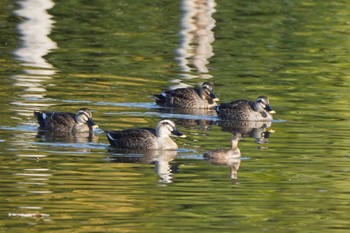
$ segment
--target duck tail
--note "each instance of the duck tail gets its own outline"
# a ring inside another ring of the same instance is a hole
[[[220,105],[216,106],[214,108],[217,114],[219,114],[220,110]]]
[[[106,133],[107,138],[111,145],[114,145],[115,144],[115,140],[112,136],[110,131],[105,130],[104,132]]]
[[[33,113],[35,119],[36,119],[40,126],[40,128],[45,128],[45,121],[44,116],[43,114],[45,113],[34,111],[34,115]]]
[[[160,94],[155,94],[152,96],[155,100],[158,105],[164,105],[166,102],[166,94],[167,93],[163,92]]]

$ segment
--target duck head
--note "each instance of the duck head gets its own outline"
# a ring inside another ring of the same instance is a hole
[[[179,131],[177,129],[174,122],[170,120],[166,119],[163,119],[158,123],[156,131],[157,131],[157,136],[161,137],[164,136],[168,136],[172,134],[182,138],[184,138],[187,136],[185,135]]]
[[[276,111],[272,110],[271,106],[270,106],[268,98],[265,96],[259,96],[254,103],[254,110],[257,111],[265,111],[269,113],[270,114],[274,114],[275,112]]]
[[[201,87],[201,94],[202,98],[205,98],[214,102],[215,102],[219,101],[219,97],[218,99],[214,93],[214,84],[210,82],[204,82]]]
[[[75,122],[76,120],[77,124],[86,124],[91,128],[93,129],[98,128],[98,125],[95,124],[92,119],[92,114],[90,110],[91,109],[85,108],[80,108],[75,117]]]

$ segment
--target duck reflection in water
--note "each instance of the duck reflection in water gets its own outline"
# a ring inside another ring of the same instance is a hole
[[[175,158],[177,154],[177,150],[141,150],[143,151],[137,150],[128,150],[113,148],[111,147],[109,150],[110,154],[107,160],[111,162],[122,163],[132,163],[151,164],[155,164],[155,173],[160,177],[159,182],[165,184],[173,182],[173,173],[178,173],[178,167],[174,164],[170,164]]]
[[[227,132],[229,132],[233,134],[236,133],[240,133],[242,138],[250,137],[254,138],[256,143],[261,144],[266,144],[268,143],[268,139],[271,135],[271,134],[275,132],[274,130],[270,128],[272,124],[272,122],[265,122],[243,121],[234,121],[222,120],[217,122],[217,123],[221,128],[222,126],[222,131]]]
[[[232,180],[237,180],[238,175],[238,171],[241,161],[241,153],[239,148],[238,147],[238,143],[240,139],[241,135],[240,133],[233,133],[231,139],[231,148],[227,149],[223,148],[211,150],[207,152],[203,155],[205,159],[206,159],[211,163],[215,165],[228,166],[230,167],[230,176]]]
[[[92,132],[71,132],[51,131],[47,131],[41,130],[37,133],[36,137],[41,139],[43,143],[44,142],[51,142],[72,143],[79,143],[83,144],[91,142],[97,143],[98,141],[98,137]]]

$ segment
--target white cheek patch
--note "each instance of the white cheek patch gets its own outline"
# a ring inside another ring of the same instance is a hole
[[[175,125],[172,124],[174,123],[167,121],[166,120],[166,124],[163,125],[165,125],[167,130],[170,132],[174,130],[175,126]]]
[[[89,119],[89,118],[85,112],[82,112],[76,117],[77,121],[83,122],[87,122]]]
[[[171,128],[172,131],[175,127],[175,125],[171,123],[169,123],[169,125]]]
[[[48,117],[47,116],[45,113],[42,113],[42,116],[44,120]]]
[[[161,96],[166,97],[167,97],[167,95],[164,91],[163,93],[162,91]]]
[[[172,130],[172,126],[171,125],[167,125],[167,127],[166,127],[169,132],[173,131]]]

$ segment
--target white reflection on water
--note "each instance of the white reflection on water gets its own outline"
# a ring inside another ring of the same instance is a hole
[[[34,110],[51,105],[45,102],[45,95],[47,86],[50,85],[51,76],[57,72],[52,65],[45,60],[44,56],[57,47],[56,43],[47,36],[51,33],[54,22],[51,15],[48,14],[47,10],[53,7],[54,3],[50,0],[23,0],[17,2],[20,8],[13,13],[24,19],[18,24],[17,29],[20,36],[21,44],[13,53],[18,61],[20,61],[23,68],[23,73],[12,77],[14,81],[14,86],[22,87],[24,91],[20,93],[18,97],[11,102],[12,105],[16,106],[15,110],[19,116],[32,116]],[[52,175],[52,170],[41,167],[36,168],[24,169],[18,172],[14,173],[17,181],[16,187],[18,192],[23,198],[26,196],[37,196],[39,200],[44,195],[53,193],[47,184]],[[38,201],[33,207],[33,203],[25,203],[16,204],[18,208],[26,210],[39,210],[43,209]],[[37,212],[35,213],[9,213],[9,217],[42,217],[48,215]],[[37,155],[36,153],[32,155],[22,153],[17,155],[20,158],[34,158],[39,159],[45,157],[45,155]],[[25,140],[15,140],[22,147],[30,148],[33,146]],[[22,133],[20,137],[26,137]]]
[[[52,50],[57,48],[57,44],[48,37],[51,32],[54,22],[51,15],[46,11],[53,7],[54,3],[50,0],[23,0],[17,2],[20,8],[14,12],[18,16],[25,19],[18,24],[17,28],[20,35],[21,44],[13,53],[23,66],[23,72],[24,74],[13,76],[15,86],[23,87],[25,92],[20,95],[20,101],[15,101],[10,104],[18,106],[26,106],[26,111],[18,111],[18,114],[27,116],[32,115],[32,110],[39,106],[48,106],[52,104],[42,102],[38,105],[37,101],[45,98],[46,87],[49,83],[52,75],[56,74],[56,71],[52,65],[45,60],[44,56],[46,55]]]
[[[18,179],[16,187],[21,198],[25,199],[26,196],[41,195],[49,194],[53,193],[48,187],[49,178],[52,174],[50,169],[42,168],[35,168],[31,169],[23,169],[21,173],[15,173],[14,175]],[[49,215],[41,212],[44,208],[38,203],[29,203],[23,204],[25,203],[19,201],[17,208],[21,212],[15,213],[8,213],[9,218],[10,217],[38,218],[49,217]]]
[[[182,0],[182,11],[183,13],[181,21],[180,40],[180,44],[177,50],[178,55],[176,59],[183,73],[184,78],[188,79],[197,78],[202,78],[207,79],[212,77],[209,73],[207,66],[209,62],[208,59],[214,55],[211,44],[215,41],[213,30],[212,30],[215,26],[215,21],[212,15],[215,11],[216,4],[214,0]],[[199,73],[196,75],[190,74],[190,72],[194,72]]]
[[[170,163],[175,159],[177,155],[177,151],[169,150],[150,150],[146,151],[124,150],[116,148],[110,148],[110,155],[107,160],[111,162],[126,163],[135,163],[154,164],[155,173],[159,176],[159,183],[168,184],[173,182],[173,171],[176,170]]]

